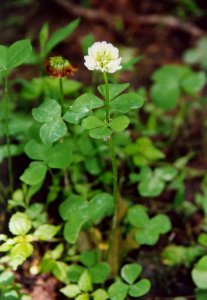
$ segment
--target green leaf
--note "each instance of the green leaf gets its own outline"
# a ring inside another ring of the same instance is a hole
[[[128,293],[129,287],[128,285],[122,282],[116,282],[118,283],[114,283],[109,287],[108,291],[109,297],[110,295],[110,300],[125,300]]]
[[[39,37],[40,53],[41,51],[40,55],[42,56],[42,52],[44,52],[45,46],[48,39],[49,29],[48,23],[46,21],[41,28],[39,33]]]
[[[189,94],[194,94],[199,92],[204,86],[206,82],[206,77],[205,72],[201,72],[195,73],[190,74],[182,80],[181,85],[185,92]]]
[[[88,271],[89,270],[85,270],[80,277],[78,281],[78,287],[79,287],[81,291],[88,292],[93,290],[92,281],[91,277]]]
[[[207,255],[204,256],[200,259],[196,265],[196,269],[202,271],[207,271]]]
[[[66,26],[54,32],[50,39],[47,43],[45,48],[44,55],[47,56],[55,46],[71,35],[72,33],[76,28],[79,24],[80,23],[80,19],[76,19],[70,23]]]
[[[137,205],[130,208],[129,208],[128,212],[127,217],[130,223],[134,226],[138,228],[142,228],[147,226],[149,222],[149,218],[145,207],[140,205]]]
[[[160,167],[155,169],[155,176],[161,178],[163,180],[169,182],[167,181],[172,181],[178,173],[178,170],[173,166],[172,166],[168,165],[170,166],[166,166]]]
[[[111,100],[118,96],[121,93],[129,87],[129,83],[126,83],[122,84],[109,84],[109,99]],[[98,86],[98,90],[104,98],[105,100],[106,94],[105,87],[105,83],[104,85],[100,85]]]
[[[206,69],[207,67],[207,56],[206,51],[207,43],[207,39],[204,35],[204,37],[200,38],[197,43],[196,48],[188,49],[184,54],[184,61],[190,64],[198,64],[204,69]]]
[[[85,199],[84,197],[75,195],[73,195],[68,198],[68,199],[61,203],[60,207],[59,208],[60,215],[64,221],[71,219],[73,216],[77,214],[78,215],[84,217],[85,220],[89,219],[88,218],[88,210],[87,212],[88,203]]]
[[[94,35],[89,33],[89,34],[83,36],[81,40],[81,44],[83,53],[85,55],[87,55],[88,51],[88,48],[92,46],[93,44],[94,42],[95,44],[95,39]]]
[[[64,237],[68,243],[73,244],[75,243],[78,237],[80,231],[84,223],[86,222],[84,218],[75,215],[73,219],[72,217],[68,222],[67,221],[64,227],[64,232],[63,230]]]
[[[135,234],[135,238],[138,244],[141,245],[152,245],[156,244],[159,239],[159,235],[158,233],[153,231],[148,227],[147,227],[143,229],[139,231],[139,229]]]
[[[192,72],[190,68],[188,66],[176,65],[164,65],[153,73],[152,78],[155,82],[165,83],[166,79],[170,81],[171,80],[178,82],[187,75],[191,73]]]
[[[87,293],[83,293],[79,295],[74,299],[77,300],[89,300],[90,298],[89,294]]]
[[[100,255],[99,251],[95,249],[96,250],[90,251],[92,250],[86,250],[82,252],[81,251],[80,258],[80,262],[86,266],[87,267],[91,267],[97,263],[99,259]]]
[[[25,146],[24,150],[28,157],[34,160],[45,160],[45,159],[47,156],[48,150],[50,149],[51,145],[41,144],[34,140],[30,140]]]
[[[144,295],[149,292],[149,291],[151,287],[150,281],[146,279],[141,279],[139,282],[132,285],[129,290],[129,295],[133,297],[140,297]]]
[[[195,292],[196,298],[194,299],[199,300],[206,300],[207,298],[207,289],[202,290],[204,289],[196,289]],[[181,300],[186,300],[186,298],[184,299],[180,299]],[[175,300],[179,300],[179,299],[175,299]]]
[[[138,188],[140,195],[144,197],[156,197],[160,195],[163,191],[165,187],[165,183],[158,177],[154,177],[154,176],[150,178],[150,180],[146,178],[139,183]]]
[[[4,293],[2,298],[1,296],[1,300],[19,300],[19,295],[16,290],[7,290],[9,291],[5,291],[5,293]],[[28,300],[32,300],[30,299],[25,299]],[[23,298],[20,300],[24,300]]]
[[[10,250],[13,246],[15,243],[14,239],[7,239],[4,243],[0,245],[0,252],[6,252]]]
[[[157,233],[160,234],[164,234],[170,231],[171,229],[171,223],[169,219],[166,215],[162,214],[158,214],[160,215],[157,215],[151,219],[149,225],[152,231]]]
[[[96,300],[104,300],[108,299],[108,295],[106,291],[103,289],[98,289],[91,295],[93,295],[93,299]]]
[[[8,149],[7,145],[6,144],[1,146],[0,147],[0,162],[5,158],[9,156]],[[10,144],[10,155],[13,156],[21,154],[22,150],[21,148],[14,144]]]
[[[198,238],[198,242],[202,245],[206,247],[207,247],[207,233],[201,233]]]
[[[44,144],[51,144],[58,140],[67,134],[67,127],[65,123],[62,119],[56,119],[42,125],[40,129],[40,137]]]
[[[85,117],[85,113],[79,113],[72,111],[68,111],[64,114],[63,119],[67,122],[73,124],[78,124],[81,119]]]
[[[156,71],[154,73],[152,77],[155,82],[152,87],[151,92],[152,99],[155,104],[159,107],[163,109],[168,110],[175,108],[180,95],[180,84],[183,78],[192,72],[190,68],[185,66],[171,65],[164,65],[166,66],[162,67]]]
[[[149,138],[145,137],[141,137],[136,140],[135,148],[134,149],[132,148],[133,151],[135,151],[131,153],[133,154],[140,153],[145,157],[150,160],[156,160],[161,159],[165,157],[165,154],[162,152],[156,147],[155,146]],[[126,150],[130,150],[130,146],[129,144],[129,149]]]
[[[74,284],[70,284],[64,287],[65,288],[60,289],[60,292],[64,294],[65,296],[69,298],[73,298],[77,296],[77,295],[81,293],[81,291],[79,287],[77,286],[79,285]]]
[[[108,264],[109,263],[101,262],[90,268],[88,271],[92,279],[92,282],[95,283],[104,283],[107,279],[110,273],[110,268]]]
[[[7,47],[3,45],[0,45],[0,72],[8,70],[7,69]]]
[[[106,216],[111,214],[113,212],[114,206],[114,201],[113,197],[109,194],[105,193],[101,193],[96,195],[89,201],[88,208],[88,215],[91,221],[95,222],[99,221]]]
[[[30,220],[26,214],[19,212],[16,213],[11,216],[9,223],[9,228],[10,232],[14,235],[26,235],[30,230],[32,226],[32,224]]]
[[[98,118],[94,116],[90,116],[88,117],[84,119],[83,118],[82,125],[85,129],[91,129],[103,126],[105,126],[105,123],[101,120]]]
[[[75,100],[71,108],[71,110],[80,114],[86,114],[90,111],[97,108],[104,106],[104,102],[99,98],[94,95],[89,93],[86,93],[82,95]]]
[[[201,289],[206,289],[207,275],[207,255],[206,255],[202,257],[195,266],[193,270],[192,271],[192,278],[197,287]]]
[[[105,194],[107,193],[102,193],[92,198],[90,202],[87,202],[83,197],[73,196],[68,199],[61,204],[59,210],[60,210],[60,214],[63,219],[69,221],[65,224],[64,231],[64,236],[67,241],[72,244],[76,242],[79,233],[83,225],[89,220],[97,222],[97,219],[100,219],[111,212],[112,210],[113,203],[111,195]]]
[[[4,271],[4,272],[0,274],[0,285],[4,285],[4,286],[8,285],[12,285],[13,281],[14,281],[14,277],[15,278],[13,273],[8,271]]]
[[[177,80],[171,80],[171,79],[163,83],[157,83],[152,86],[151,93],[152,99],[155,105],[163,109],[168,110],[175,108],[176,106],[180,95],[180,91],[179,86],[177,82]]]
[[[0,241],[6,241],[8,239],[7,235],[3,234],[0,234]]]
[[[44,180],[47,170],[45,163],[41,162],[31,162],[29,166],[24,172],[21,176],[20,179],[24,182],[29,185],[36,185],[40,183]]]
[[[130,121],[128,117],[124,116],[119,116],[115,118],[110,121],[108,125],[112,130],[116,132],[120,132],[127,128],[129,124]]]
[[[125,113],[126,113],[133,109],[137,109],[143,106],[144,102],[144,100],[139,94],[133,93],[126,93],[128,94],[124,94],[118,97],[110,103],[110,108],[118,112]]]
[[[112,133],[112,132],[109,128],[105,127],[98,127],[100,128],[91,129],[89,132],[89,136],[95,139],[106,139],[110,137]]]
[[[65,141],[62,143],[57,144],[47,151],[47,155],[45,159],[45,161],[51,169],[52,168],[63,169],[69,166],[72,162],[72,153],[71,144],[69,141]]]
[[[57,226],[48,224],[43,224],[45,225],[40,225],[34,233],[34,236],[40,240],[47,241],[51,240],[57,233],[60,230],[61,226]]]
[[[46,100],[38,107],[33,109],[32,112],[32,114],[35,120],[39,122],[48,122],[52,121],[61,117],[61,107],[57,101],[55,100]]]
[[[68,267],[67,276],[71,283],[72,282],[78,282],[79,279],[81,275],[85,269],[85,268],[82,267],[78,265],[69,265]]]
[[[51,270],[53,275],[60,281],[66,284],[69,284],[70,282],[68,276],[68,264],[65,263],[61,261],[55,261],[55,263]]]
[[[32,245],[29,243],[23,242],[25,243],[19,243],[17,244],[11,249],[10,254],[10,263],[13,269],[16,270],[18,266],[22,264],[28,257],[32,255],[33,251],[34,250]]]
[[[169,265],[167,266],[172,266],[181,265],[185,262],[186,258],[186,247],[182,246],[172,245],[174,244],[170,245],[169,245],[165,248],[164,249],[162,253],[162,256],[164,264]]]
[[[123,267],[122,267],[121,271],[121,275],[124,280],[129,284],[133,284],[140,274],[142,270],[142,268],[139,264],[133,263],[132,264],[128,264]]]
[[[7,57],[7,68],[10,69],[14,68],[22,64],[27,61],[27,60],[30,55],[32,50],[32,46],[31,45],[30,40],[26,39],[25,40],[21,40],[14,43],[8,48]]]

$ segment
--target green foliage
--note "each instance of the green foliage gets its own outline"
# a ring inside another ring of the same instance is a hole
[[[162,254],[163,260],[166,265],[172,266],[181,265],[183,264],[187,266],[190,266],[196,259],[197,258],[204,254],[205,254],[205,250],[199,246],[189,246],[189,247],[173,245],[173,244],[168,246],[163,250]]]
[[[108,264],[103,262],[99,262],[100,258],[100,253],[96,250],[92,251],[83,251],[80,256],[80,261],[84,266],[84,267],[77,265],[73,265],[69,266],[68,270],[68,274],[70,283],[60,290],[63,294],[70,298],[81,299],[85,299],[86,294],[89,300],[89,294],[93,293],[92,294],[93,299],[108,299],[107,292],[103,289],[94,290],[93,284],[103,284],[108,277],[110,272],[110,268]]]
[[[147,216],[146,208],[140,205],[136,205],[128,209],[127,219],[130,224],[134,227],[136,228],[135,234],[135,238],[136,242],[140,245],[152,245],[156,244],[159,239],[160,235],[169,232],[171,229],[171,223],[169,219],[166,215],[162,214],[157,215],[150,219],[148,215]]]
[[[48,41],[45,44],[43,49],[42,47],[42,56],[45,57],[50,53],[53,48],[65,39],[68,38],[77,27],[80,21],[79,19],[76,19],[64,27],[61,28],[54,32]],[[40,40],[43,42],[43,39]]]
[[[67,128],[65,122],[62,120],[61,115],[61,107],[56,100],[48,100],[43,103],[37,108],[34,108],[32,112],[34,119],[38,121],[38,122],[45,123],[41,126],[40,131],[40,137],[44,144],[51,144],[58,140],[64,136],[65,136],[67,132]]]
[[[198,64],[204,69],[206,69],[207,67],[207,53],[206,55],[207,38],[205,37],[203,37],[198,40],[198,41],[195,48],[189,49],[185,51],[184,56],[184,61],[189,64]]]
[[[100,222],[104,217],[111,214],[114,206],[113,198],[110,194],[104,193],[100,193],[92,198],[89,202],[81,196],[74,195],[70,197],[61,204],[59,208],[60,214],[64,221],[67,221],[64,227],[64,237],[69,243],[74,244],[76,241],[80,231],[84,224],[89,222],[94,223]]]
[[[42,96],[48,99],[58,99],[60,94],[59,89],[59,82],[58,78],[53,78],[45,76],[46,77],[34,78],[30,81],[21,80],[22,87],[21,91],[21,95],[25,100],[29,100],[29,101],[37,99],[41,99]],[[62,77],[63,85],[63,92],[65,96],[72,95],[70,94],[75,94],[79,91],[82,86],[82,85],[79,81],[63,78]]]
[[[46,173],[47,169],[46,165],[42,162],[41,162],[37,161],[39,162],[34,162],[30,163],[29,167],[26,169],[20,178],[22,181],[29,185],[36,185],[40,183],[44,180]]]
[[[10,271],[5,269],[4,271],[4,269],[0,271],[0,298],[3,300],[29,300],[31,299],[30,296],[25,294],[20,291],[20,285],[15,283],[15,278],[14,274]]]
[[[153,74],[152,78],[154,82],[151,89],[151,94],[153,102],[159,107],[165,110],[169,110],[176,107],[180,96],[182,91],[187,94],[194,94],[200,91],[204,86],[206,82],[206,77],[204,72],[194,73],[189,67],[183,66],[169,65],[165,65],[158,70]]]
[[[34,233],[34,235],[37,239],[45,241],[50,240],[55,236],[60,229],[60,226],[58,226],[47,224],[43,224],[45,225],[40,225]]]
[[[109,296],[111,300],[122,300],[126,299],[126,296],[129,295],[132,297],[140,297],[144,295],[149,291],[151,286],[149,280],[145,279],[142,279],[137,282],[135,282],[139,276],[142,270],[142,267],[138,264],[133,263],[135,264],[129,264],[122,267],[121,272],[121,276],[124,281],[125,279],[125,283],[121,280],[114,283],[110,286],[108,290]]]
[[[9,234],[0,234],[0,252],[5,253],[0,261],[15,270],[34,254],[34,265],[27,269],[33,274],[49,272],[65,286],[60,291],[68,298],[78,300],[118,300],[143,297],[150,289],[150,282],[144,278],[139,279],[143,268],[134,261],[130,251],[145,245],[154,246],[159,240],[161,236],[170,232],[172,225],[168,215],[183,221],[182,225],[189,226],[186,238],[182,245],[177,245],[177,228],[170,237],[170,244],[166,238],[159,245],[163,263],[171,268],[182,265],[188,273],[194,261],[199,260],[192,270],[192,278],[197,288],[195,292],[196,300],[204,300],[206,296],[207,264],[206,252],[207,246],[206,222],[207,204],[206,177],[204,169],[205,138],[200,135],[198,144],[190,143],[201,123],[203,125],[202,135],[205,136],[205,111],[206,99],[201,98],[203,88],[206,82],[206,74],[202,71],[195,72],[185,65],[164,65],[153,73],[151,87],[135,89],[127,83],[121,83],[120,72],[115,75],[103,73],[104,84],[100,84],[95,92],[94,86],[86,87],[83,83],[65,78],[52,78],[45,76],[28,79],[12,79],[9,83],[9,93],[3,98],[10,99],[5,108],[5,100],[0,105],[0,137],[3,143],[8,130],[7,141],[10,145],[1,144],[0,149],[0,162],[15,155],[14,182],[14,190],[0,185],[0,208],[6,209],[9,217]],[[79,24],[77,19],[50,35],[49,26],[46,22],[39,31],[39,53],[33,53],[32,57],[30,40],[20,40],[10,46],[0,45],[0,77],[2,81],[2,90],[7,89],[3,85],[13,69],[27,62],[32,62],[39,66],[42,72],[42,62],[53,49],[72,34]],[[19,287],[14,282],[14,275],[8,270],[0,273],[0,299],[24,299]],[[196,49],[191,50],[185,55],[189,63],[201,63],[205,69],[204,54],[205,39]],[[122,70],[132,71],[134,64],[140,59],[132,50],[122,65]],[[88,35],[81,41],[84,54],[94,40],[93,35]],[[190,192],[190,202],[188,188],[196,178],[195,197]],[[196,157],[198,149],[203,166],[198,168]],[[94,82],[102,83],[97,72],[94,77]],[[25,153],[31,161],[25,169]],[[5,222],[4,212],[1,211],[2,229]],[[58,207],[62,221],[55,216]],[[143,111],[137,112],[148,100]],[[40,254],[46,248],[42,260]],[[32,109],[32,117],[27,113]],[[16,179],[21,174],[19,183]],[[7,182],[3,172],[3,180]]]
[[[0,252],[9,252],[8,261],[13,270],[16,270],[18,266],[22,264],[26,259],[32,255],[34,251],[34,248],[31,242],[40,240],[47,241],[51,240],[57,233],[60,229],[60,226],[57,226],[46,224],[39,226],[37,230],[32,234],[28,234],[32,228],[32,223],[28,216],[24,213],[16,212],[18,213],[13,214],[9,222],[9,229],[11,233],[16,236],[13,238],[8,238],[6,235],[0,239],[4,242],[0,246]]]
[[[27,234],[30,230],[32,226],[30,219],[25,214],[18,212],[12,216],[9,223],[9,228],[10,232],[14,235],[23,235]]]
[[[30,55],[32,50],[32,47],[29,40],[27,39],[25,40],[21,40],[14,43],[8,47],[1,45],[0,46],[0,78],[3,76],[7,76],[11,71],[13,69],[22,64],[26,62],[26,61]]]
[[[207,257],[206,255],[202,257],[195,266],[192,271],[192,278],[197,287],[201,289],[206,289],[207,271]]]
[[[157,160],[164,159],[165,155],[162,151],[157,148],[149,138],[145,137],[140,137],[134,142],[136,143],[131,143],[125,147],[125,152],[128,156],[129,155],[133,157],[133,161],[136,166],[144,166],[149,164],[152,162]]]

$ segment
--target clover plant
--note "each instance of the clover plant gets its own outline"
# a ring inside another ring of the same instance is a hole
[[[33,233],[29,233],[32,228],[32,223],[28,216],[24,213],[18,212],[13,214],[9,222],[9,231],[16,237],[10,238],[5,235],[1,236],[1,241],[4,241],[0,246],[0,252],[9,252],[8,257],[8,262],[11,267],[16,270],[18,266],[22,264],[28,257],[32,255],[34,251],[34,246],[33,248],[32,242],[37,241],[50,241],[57,233],[60,229],[60,226],[58,226],[47,224],[40,225]]]
[[[131,250],[145,249],[144,245],[153,246],[160,241],[161,237],[173,230],[173,223],[167,215],[171,208],[175,214],[180,212],[187,220],[195,213],[204,215],[196,232],[199,241],[179,245],[173,240],[176,236],[176,231],[171,232],[170,240],[163,238],[164,250],[160,251],[163,263],[171,267],[182,265],[189,269],[198,260],[192,269],[192,279],[196,287],[195,293],[198,300],[206,296],[207,264],[206,249],[207,245],[206,222],[206,176],[203,170],[197,171],[187,166],[190,160],[195,157],[195,152],[189,150],[177,159],[171,155],[171,148],[182,128],[182,120],[189,120],[190,100],[195,104],[197,97],[206,83],[206,74],[202,71],[195,72],[188,66],[164,65],[152,74],[152,84],[149,91],[143,87],[135,89],[121,79],[121,70],[131,71],[134,65],[142,57],[132,57],[128,60],[120,56],[120,50],[107,41],[95,42],[94,36],[88,35],[82,41],[85,68],[92,72],[93,82],[91,87],[85,87],[83,83],[71,78],[79,69],[66,57],[51,54],[57,45],[72,34],[79,24],[79,18],[58,30],[49,37],[49,27],[46,22],[39,32],[39,51],[33,50],[29,39],[21,40],[7,46],[0,45],[0,79],[4,88],[0,117],[0,138],[5,139],[6,143],[0,146],[0,161],[8,157],[9,190],[0,185],[0,189],[6,192],[0,198],[9,213],[8,234],[0,234],[0,252],[5,253],[0,260],[3,266],[0,273],[0,298],[25,300],[30,298],[20,292],[20,286],[14,282],[16,270],[29,258],[36,253],[40,243],[45,242],[47,250],[34,266],[28,268],[33,277],[45,273],[51,273],[61,284],[57,287],[66,298],[78,300],[120,300],[143,297],[150,291],[151,283],[147,278],[140,278],[143,267],[138,263],[133,263],[129,255]],[[41,76],[28,80],[19,78],[8,81],[13,70],[24,63],[37,64],[41,70]],[[184,212],[186,201],[185,189],[189,179],[194,178],[203,179],[199,191],[188,207],[188,213]],[[19,181],[13,178],[12,156],[22,154],[27,162],[15,170],[19,177]],[[19,98],[10,98],[11,85],[20,84]],[[166,205],[162,207],[162,213],[155,211],[165,193],[169,196]],[[194,55],[194,62],[199,62],[201,57],[198,49],[190,52],[187,57]],[[143,107],[143,115],[137,112]],[[5,230],[3,221],[0,228]],[[163,139],[156,138],[163,134]]]
[[[23,293],[20,291],[21,287],[20,284],[18,284],[14,282],[15,278],[14,274],[9,270],[5,269],[2,267],[1,266],[0,277],[0,296],[2,300],[12,299],[13,300],[31,300],[31,297],[25,293]]]

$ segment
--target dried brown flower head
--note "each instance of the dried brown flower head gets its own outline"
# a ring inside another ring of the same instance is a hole
[[[47,74],[53,77],[59,77],[72,76],[76,71],[77,73],[77,67],[72,65],[68,60],[61,56],[53,56],[55,57],[50,57],[47,59],[46,59],[44,64],[45,64]]]

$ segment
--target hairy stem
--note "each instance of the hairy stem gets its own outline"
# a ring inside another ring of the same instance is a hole
[[[13,190],[13,179],[12,166],[11,153],[10,142],[10,138],[8,122],[9,117],[8,98],[8,79],[9,78],[5,77],[4,92],[4,118],[5,132],[7,149],[8,157],[8,166],[9,184],[10,191],[12,194]]]

